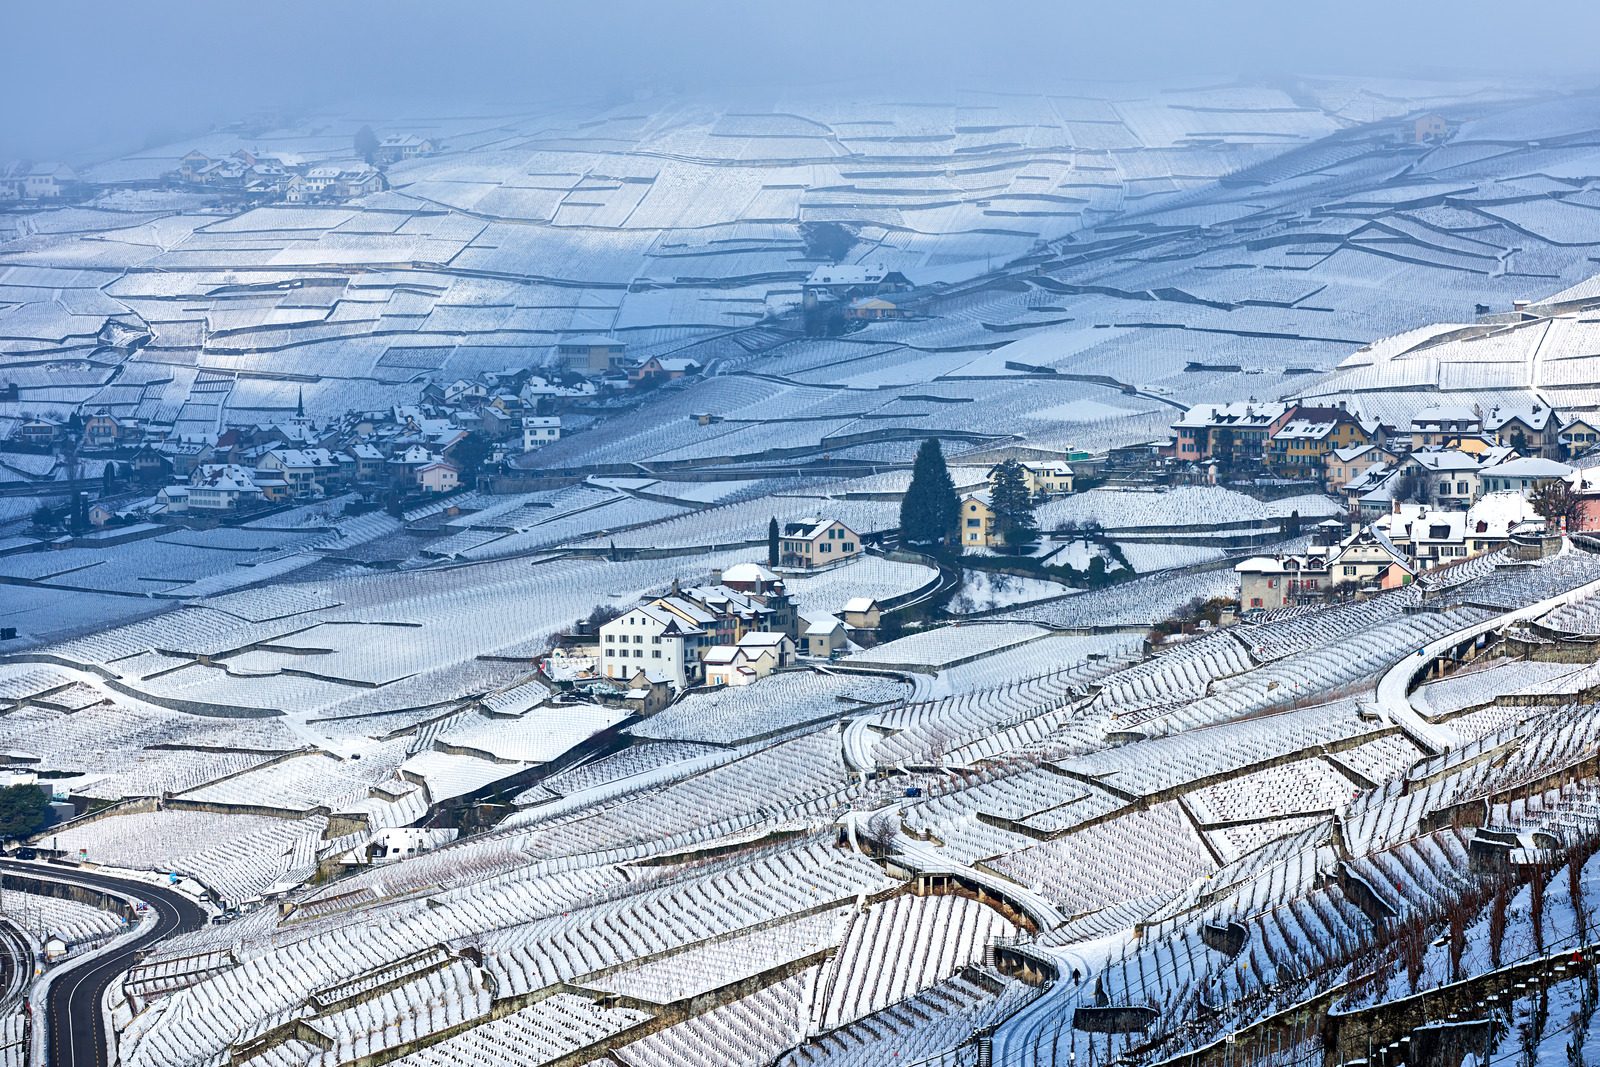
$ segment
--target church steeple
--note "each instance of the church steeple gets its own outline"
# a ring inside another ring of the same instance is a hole
[[[303,389],[303,384],[299,389],[297,404],[296,416],[298,420],[304,420],[305,417]]]

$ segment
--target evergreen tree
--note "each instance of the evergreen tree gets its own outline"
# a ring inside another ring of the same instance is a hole
[[[769,568],[776,568],[780,563],[779,542],[780,531],[778,522],[775,516],[770,519],[767,534],[768,544],[767,548],[768,564]]]
[[[461,480],[463,484],[475,486],[483,470],[491,449],[491,443],[485,435],[476,431],[470,431],[458,442],[450,452],[450,456],[461,470]]]
[[[1026,480],[1026,473],[1021,463],[1009,458],[998,466],[990,496],[997,531],[1007,547],[1014,550],[1035,540],[1038,534],[1033,497]]]
[[[927,438],[915,458],[911,481],[901,505],[900,526],[902,537],[908,543],[939,545],[948,541],[957,544],[960,504],[937,438]]]
[[[376,152],[379,146],[379,140],[370,126],[363,125],[356,133],[354,139],[355,154],[371,165],[374,161]]]
[[[54,820],[54,813],[50,806],[50,798],[38,785],[19,785],[0,788],[0,837],[13,838],[25,837],[49,826]]]

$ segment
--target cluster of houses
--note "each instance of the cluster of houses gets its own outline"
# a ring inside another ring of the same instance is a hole
[[[413,134],[395,134],[379,140],[369,159],[323,160],[309,161],[292,155],[259,153],[242,148],[222,158],[213,158],[196,149],[183,155],[172,177],[183,184],[232,193],[260,201],[278,201],[295,204],[340,202],[388,188],[381,166],[433,154],[439,149],[436,141]]]
[[[182,157],[173,177],[182,184],[236,194],[262,202],[277,201],[292,203],[332,203],[381,191],[387,187],[383,172],[363,159],[308,162],[292,156],[260,154],[240,148],[230,155],[214,159],[195,149]]]
[[[799,656],[826,659],[850,649],[852,640],[878,628],[882,607],[870,597],[851,598],[836,612],[802,612],[794,605],[781,574],[756,563],[741,563],[713,576],[710,584],[695,587],[674,583],[668,594],[648,599],[600,626],[590,648],[570,643],[565,652],[593,664],[593,673],[637,694],[653,690],[679,692],[697,686],[744,686],[794,664]],[[832,520],[815,520],[806,525],[825,530],[843,528],[842,540],[860,543],[854,532]]]
[[[1370,522],[1329,519],[1317,526],[1311,547],[1304,553],[1253,556],[1234,567],[1240,583],[1240,611],[1289,607],[1352,591],[1388,590],[1409,585],[1420,574],[1519,543],[1534,544],[1542,541],[1549,525],[1534,510],[1526,496],[1514,490],[1500,490],[1484,495],[1463,511],[1405,502]]]
[[[816,268],[802,284],[801,312],[808,329],[814,332],[836,332],[858,323],[909,318],[911,311],[893,297],[913,290],[912,283],[904,274],[881,265],[837,264]]]
[[[809,518],[787,523],[780,530],[783,573],[753,562],[742,563],[713,574],[707,584],[688,586],[675,580],[666,594],[650,597],[586,633],[582,628],[562,639],[544,666],[553,677],[602,684],[654,708],[690,688],[746,685],[796,663],[801,656],[825,660],[848,651],[877,630],[883,609],[873,597],[851,597],[835,611],[801,611],[789,595],[784,574],[847,565],[860,558],[860,536],[836,519]]]
[[[116,409],[96,408],[66,419],[40,414],[25,416],[16,426],[10,441],[28,451],[62,450],[115,462],[142,485],[169,483],[153,504],[164,513],[222,511],[317,498],[353,487],[377,487],[403,494],[447,493],[461,486],[462,469],[454,454],[463,440],[473,434],[487,444],[482,461],[494,465],[561,440],[565,427],[587,424],[593,416],[558,413],[570,405],[596,401],[608,387],[624,388],[658,377],[666,381],[700,370],[695,360],[652,358],[635,363],[625,359],[625,344],[608,337],[579,337],[560,343],[562,363],[547,369],[507,371],[425,383],[416,403],[373,412],[353,412],[319,427],[306,417],[302,400],[293,417],[265,425],[232,427],[218,435],[194,436],[178,433],[173,425],[148,422]],[[828,552],[856,551],[856,545],[827,544]],[[599,380],[585,375],[601,365],[606,368]]]
[[[1248,460],[1287,477],[1319,477],[1325,489],[1345,502],[1349,518],[1319,525],[1314,545],[1306,553],[1255,557],[1238,564],[1241,610],[1276,608],[1314,600],[1345,588],[1392,588],[1407,584],[1420,573],[1519,543],[1531,543],[1556,532],[1551,524],[1574,530],[1600,529],[1600,477],[1591,463],[1600,432],[1587,418],[1566,417],[1535,399],[1524,406],[1439,405],[1417,411],[1404,429],[1386,427],[1338,408],[1306,408],[1291,404],[1244,403],[1193,408],[1175,426],[1174,453],[1199,464]],[[1564,482],[1574,506],[1569,514],[1541,516],[1533,505],[1543,488]]]
[[[1320,481],[1328,492],[1344,499],[1352,513],[1372,517],[1390,511],[1395,503],[1408,501],[1466,508],[1485,493],[1511,490],[1526,494],[1555,479],[1565,479],[1581,494],[1588,487],[1567,462],[1593,449],[1600,437],[1596,424],[1582,417],[1567,418],[1535,398],[1524,406],[1500,405],[1485,411],[1474,405],[1440,405],[1417,411],[1405,427],[1389,426],[1339,406],[1313,406],[1296,403],[1248,401],[1195,405],[1173,424],[1174,437],[1164,452],[1173,460],[1201,470],[1214,483],[1225,471],[1263,473],[1285,479]]]
[[[461,466],[452,458],[469,433],[448,418],[432,417],[417,406],[348,415],[344,420],[320,427],[307,418],[301,405],[293,418],[268,425],[233,427],[213,437],[142,436],[143,426],[105,411],[93,412],[83,422],[81,446],[118,458],[133,480],[144,485],[163,484],[152,499],[124,507],[121,511],[144,516],[229,513],[288,502],[306,502],[354,488],[381,489],[402,496],[448,493],[461,485]],[[37,420],[29,420],[35,432],[26,436],[34,443],[49,443],[46,431],[61,429],[54,422],[41,429]],[[117,516],[115,509],[99,508],[98,526]]]

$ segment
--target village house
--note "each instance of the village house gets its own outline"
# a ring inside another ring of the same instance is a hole
[[[801,634],[798,644],[799,650],[805,655],[818,658],[829,658],[836,653],[845,651],[848,646],[848,628],[838,616],[825,612],[802,612],[801,617]]]
[[[716,645],[706,650],[702,658],[705,684],[709,686],[736,686],[748,684],[770,675],[774,671],[793,664],[795,656],[795,644],[787,634],[753,632],[746,635],[733,645]]]
[[[995,517],[988,493],[968,493],[960,499],[960,526],[961,542],[964,547],[988,547],[995,543]]]
[[[720,588],[731,590],[769,609],[764,629],[798,636],[799,617],[783,579],[775,573],[759,564],[746,562],[727,568],[720,577]]]
[[[1322,476],[1326,456],[1336,449],[1373,443],[1377,425],[1364,426],[1356,416],[1343,407],[1324,407],[1296,405],[1291,410],[1287,419],[1269,434],[1267,463],[1281,476],[1291,478],[1316,478]]]
[[[699,373],[701,366],[696,360],[684,357],[652,357],[629,370],[628,375],[629,381],[636,384],[647,380],[664,381],[674,380]]]
[[[858,298],[850,302],[844,312],[844,317],[851,320],[864,321],[897,320],[910,317],[909,312],[895,303],[880,296]]]
[[[1023,474],[1023,481],[1030,492],[1037,497],[1045,497],[1071,494],[1074,490],[1075,475],[1072,466],[1060,461],[1019,461]],[[1001,466],[997,464],[989,469],[987,476],[991,487],[996,484]]]
[[[276,474],[287,483],[290,495],[295,499],[305,500],[324,495],[343,481],[343,466],[340,456],[325,448],[308,449],[273,449],[261,456],[257,463],[258,471]]]
[[[910,280],[903,274],[880,265],[835,264],[816,268],[802,284],[802,305],[806,310],[815,309],[820,303],[835,302],[846,303],[863,298],[878,297],[906,291],[912,288]]]
[[[1495,448],[1478,456],[1455,449],[1426,448],[1412,452],[1394,467],[1401,480],[1409,476],[1415,480],[1415,496],[1439,507],[1453,507],[1464,510],[1482,493],[1481,471],[1515,457],[1509,449]]]
[[[780,564],[786,567],[814,568],[837,563],[854,558],[860,547],[860,537],[841,522],[820,518],[808,518],[783,524],[780,543]]]
[[[1600,468],[1579,468],[1567,480],[1579,505],[1579,511],[1576,523],[1576,530],[1586,532],[1600,531]]]
[[[389,135],[380,141],[374,154],[375,162],[388,164],[423,156],[432,155],[437,149],[434,140],[411,134]]]
[[[138,433],[136,424],[124,420],[102,408],[84,419],[82,435],[84,446],[91,448],[100,448],[113,447],[123,440],[133,438]]]
[[[561,433],[561,418],[557,416],[523,416],[522,421],[522,452],[529,452],[560,439]]]
[[[420,444],[412,444],[390,456],[384,463],[391,484],[401,487],[415,485],[417,481],[416,472],[421,468],[441,461],[442,457]]]
[[[1432,447],[1458,447],[1463,438],[1480,437],[1483,433],[1483,423],[1480,411],[1475,407],[1463,405],[1435,405],[1414,413],[1408,428],[1411,450]]]
[[[1575,469],[1558,461],[1538,457],[1514,458],[1485,468],[1480,475],[1484,493],[1510,491],[1527,496],[1540,487],[1554,481],[1569,478]]]
[[[610,679],[629,679],[641,670],[652,680],[665,682],[680,691],[697,682],[701,675],[699,651],[705,644],[705,632],[670,611],[651,605],[639,605],[600,627],[600,672]]]
[[[654,606],[674,613],[705,631],[708,641],[717,644],[735,644],[747,633],[762,631],[784,633],[792,637],[797,636],[797,614],[781,583],[771,583],[758,592],[745,592],[723,584],[684,588],[675,583],[670,594],[649,602]]]
[[[505,441],[515,437],[520,437],[525,429],[519,407],[516,413],[494,405],[492,402],[483,406],[477,413],[479,422],[478,429],[490,441]]]
[[[1523,495],[1515,492],[1501,491],[1488,494],[1465,511],[1447,510],[1416,504],[1399,504],[1393,513],[1375,521],[1374,527],[1384,532],[1392,544],[1403,550],[1419,571],[1446,565],[1504,547],[1512,535],[1520,530],[1543,525]]]
[[[1404,552],[1395,546],[1382,531],[1370,526],[1355,531],[1334,545],[1316,547],[1304,554],[1259,556],[1242,561],[1234,569],[1240,581],[1239,606],[1241,611],[1278,608],[1312,602],[1343,586],[1397,588],[1413,581],[1414,571]]]
[[[1437,143],[1447,138],[1450,131],[1450,124],[1442,115],[1430,112],[1416,118],[1412,124],[1412,141],[1417,144]]]
[[[1329,493],[1341,493],[1349,483],[1361,477],[1366,471],[1379,464],[1392,465],[1398,462],[1399,458],[1393,451],[1375,444],[1361,444],[1334,449],[1324,455],[1324,485]]]
[[[262,490],[256,483],[253,471],[240,465],[224,464],[220,465],[201,465],[191,475],[186,496],[187,507],[191,510],[226,511],[236,510],[262,501]]]
[[[845,625],[852,631],[876,631],[881,624],[882,610],[881,606],[875,598],[862,596],[848,599],[843,606],[840,613]]]
[[[1484,432],[1502,447],[1512,449],[1525,456],[1555,457],[1559,450],[1561,423],[1558,415],[1547,405],[1536,400],[1526,407],[1516,407],[1509,405],[1496,405],[1483,418]]]
[[[454,464],[444,461],[436,461],[423,464],[416,468],[413,475],[417,489],[424,493],[434,494],[451,492],[460,487],[459,470]]]
[[[358,441],[347,446],[344,453],[350,460],[350,473],[354,480],[361,482],[372,482],[380,479],[384,469],[384,456],[381,450],[371,443],[364,441]]]
[[[77,180],[77,174],[66,164],[55,162],[36,163],[17,160],[0,168],[0,200],[28,200],[53,199],[62,196]]]
[[[49,446],[64,435],[65,430],[60,422],[47,416],[36,416],[22,422],[15,431],[16,438],[21,443],[34,446]]]
[[[1564,456],[1578,456],[1592,448],[1600,441],[1600,429],[1595,424],[1582,417],[1575,417],[1566,422],[1561,428],[1558,437],[1558,444]]]
[[[1196,404],[1171,425],[1174,431],[1173,458],[1179,461],[1200,463],[1211,459],[1226,465],[1260,463],[1267,454],[1269,438],[1290,419],[1292,410],[1288,404],[1250,400],[1225,404]]]

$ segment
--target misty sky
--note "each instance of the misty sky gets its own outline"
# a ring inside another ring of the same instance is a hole
[[[800,85],[862,79],[884,87],[884,99],[943,85],[1019,89],[1068,78],[1147,79],[1187,74],[1255,76],[1330,72],[1385,76],[1545,76],[1600,84],[1594,44],[1600,25],[1600,4],[1568,0],[1514,4],[1476,0],[1129,0],[844,2],[820,0],[787,3],[674,0],[364,0],[54,0],[44,4],[8,5],[0,29],[0,157],[59,157],[83,161],[185,136],[258,108],[354,104],[375,109],[405,101],[537,103],[564,98],[608,99],[637,89],[712,89],[735,101],[740,88],[761,84]]]

